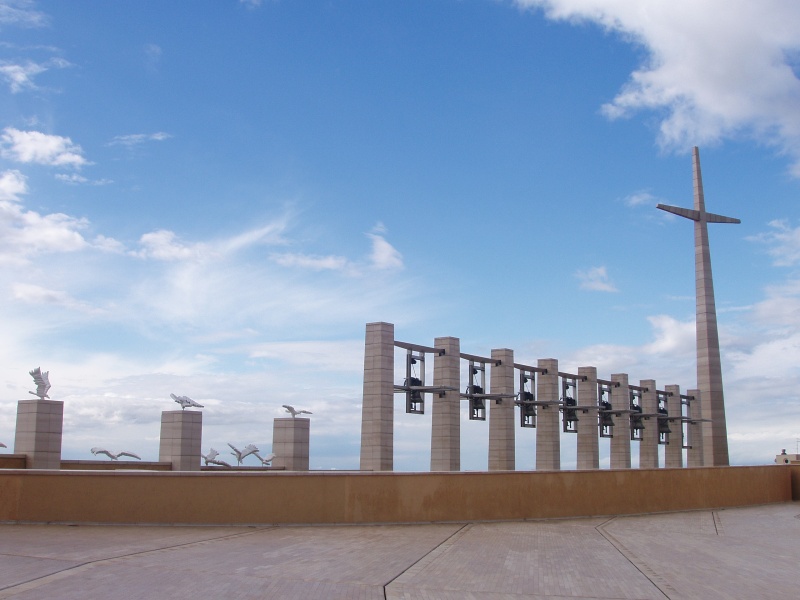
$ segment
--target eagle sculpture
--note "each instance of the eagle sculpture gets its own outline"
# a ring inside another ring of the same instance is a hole
[[[243,459],[252,454],[257,454],[260,450],[253,444],[249,444],[241,451],[234,446],[228,442],[228,446],[234,451],[230,454],[233,454],[237,459],[238,466],[242,464]]]
[[[187,396],[177,396],[171,393],[170,396],[175,402],[180,404],[183,409],[190,407],[203,408],[204,406],[198,403]]]
[[[33,378],[37,388],[36,392],[29,392],[30,394],[38,396],[41,399],[49,398],[47,393],[51,386],[49,380],[49,370],[43,373],[40,367],[38,367],[28,372]]]
[[[217,460],[216,458],[220,453],[213,448],[210,448],[208,455],[201,454],[201,456],[204,460],[206,466],[211,465],[216,465],[225,467],[232,468],[230,464],[222,460]]]
[[[117,460],[121,456],[127,456],[141,461],[141,457],[131,452],[126,451],[122,451],[116,454],[109,451],[105,449],[97,447],[92,447],[91,451],[94,455],[103,454],[107,456],[112,460]]]
[[[286,410],[286,412],[291,414],[293,418],[296,418],[298,414],[314,414],[310,411],[304,410],[296,410],[293,406],[289,405],[282,405]]]

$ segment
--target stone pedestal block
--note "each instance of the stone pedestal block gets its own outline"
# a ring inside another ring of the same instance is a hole
[[[610,391],[612,409],[622,411],[620,415],[613,414],[614,425],[610,447],[610,469],[616,469],[631,468],[631,461],[630,418],[629,414],[630,406],[630,388],[627,374],[611,374],[611,381],[615,384]]]
[[[666,468],[683,468],[683,424],[679,419],[682,415],[682,408],[681,401],[680,386],[676,385],[667,385],[664,390],[669,394],[667,401],[667,407],[668,415],[672,420],[668,421],[671,432],[667,435],[667,444],[665,450],[665,464]]]
[[[161,421],[161,433],[159,451],[159,462],[171,462],[173,471],[199,471],[201,466],[202,422],[202,411],[176,410],[174,411],[163,411]]]
[[[366,328],[360,459],[360,469],[367,471],[393,471],[393,465],[394,347],[394,325],[390,323],[378,322],[367,324]]]
[[[559,394],[558,360],[554,359],[539,359],[537,365],[540,369],[545,369],[547,373],[540,373],[537,379],[537,401],[542,402],[554,403],[537,406],[536,462],[536,470],[560,470],[560,447],[561,415],[558,404]]]
[[[588,412],[579,411],[578,431],[577,436],[577,469],[599,469],[599,452],[598,395],[597,372],[596,367],[580,367],[578,373],[580,377],[577,386],[577,403],[579,407],[588,407]]]
[[[513,350],[507,349],[492,349],[491,356],[494,362],[490,370],[490,393],[507,396],[498,403],[495,399],[488,399],[489,429],[488,470],[492,471],[499,470],[515,470],[515,449],[514,372],[514,363]]]
[[[60,469],[63,420],[63,401],[37,399],[19,401],[18,406],[14,450],[14,454],[24,454],[26,458],[26,468],[33,469]]]
[[[639,468],[659,468],[659,463],[658,449],[659,441],[658,424],[656,416],[653,416],[643,421],[644,428],[639,446]],[[642,391],[641,401],[643,414],[657,415],[658,403],[658,399],[655,380],[640,380],[640,387],[645,388],[646,391]]]
[[[434,374],[433,385],[455,388],[442,394],[434,393],[432,397],[431,471],[460,471],[460,339],[453,337],[437,337],[434,341],[434,347],[443,349],[446,353],[434,356]]]
[[[282,467],[288,471],[309,471],[310,419],[306,418],[274,418],[272,452],[276,455],[272,462],[272,467]]]

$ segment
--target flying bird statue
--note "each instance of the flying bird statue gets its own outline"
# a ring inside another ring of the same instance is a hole
[[[229,443],[228,442],[228,446],[234,451],[230,454],[236,456],[238,465],[241,465],[243,459],[252,454],[257,454],[260,450],[253,444],[248,444],[244,449],[240,451],[236,447]]]
[[[216,457],[220,454],[214,448],[210,448],[208,455],[201,454],[201,456],[204,460],[206,466],[211,465],[216,465],[225,467],[232,468],[230,464],[222,460],[217,460]]]
[[[204,406],[198,403],[187,396],[177,396],[171,393],[170,396],[175,402],[180,404],[183,410],[188,407],[204,408]]]
[[[293,406],[289,405],[282,405],[286,410],[286,412],[291,414],[293,418],[296,418],[298,414],[313,414],[312,412],[305,410],[296,410]]]
[[[127,456],[139,460],[142,458],[131,452],[126,451],[122,451],[115,454],[105,449],[97,447],[92,447],[91,451],[94,455],[103,454],[107,456],[112,460],[118,460],[118,458],[122,456]]]
[[[31,394],[37,396],[41,399],[49,398],[47,393],[51,386],[49,380],[49,370],[43,373],[40,367],[38,367],[28,372],[33,378],[37,388],[36,392],[28,392]]]
[[[260,456],[258,453],[254,453],[254,454],[261,462],[263,466],[271,466],[271,462],[276,458],[276,456],[273,452],[269,454],[265,457]]]

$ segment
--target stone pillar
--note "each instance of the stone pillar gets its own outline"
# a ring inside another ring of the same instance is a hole
[[[560,470],[560,441],[561,423],[559,407],[556,403],[559,399],[559,388],[558,361],[554,359],[539,359],[537,364],[539,368],[546,369],[547,373],[539,373],[537,380],[537,402],[554,402],[550,405],[542,405],[537,407],[536,464],[536,470]]]
[[[288,471],[309,471],[310,418],[274,418],[272,452],[276,455],[271,463],[273,467],[282,467]]]
[[[646,420],[643,420],[644,428],[639,446],[639,468],[659,468],[658,444],[659,440],[657,417],[653,416]],[[644,388],[648,391],[642,391],[641,400],[643,414],[657,415],[658,401],[655,380],[640,380],[640,387]]]
[[[615,469],[631,468],[630,416],[628,412],[625,412],[618,416],[614,414],[613,436],[610,443],[610,468]],[[611,387],[610,393],[612,410],[630,411],[630,392],[627,374],[611,374],[611,381],[616,385]]]
[[[577,386],[577,401],[578,407],[591,407],[588,412],[578,411],[579,417],[577,439],[577,469],[599,469],[599,441],[597,383],[597,367],[580,367],[578,371],[579,378]]]
[[[683,468],[683,423],[679,420],[670,420],[669,425],[671,433],[667,434],[667,439],[668,443],[665,449],[665,468]],[[679,419],[682,415],[682,410],[680,390],[680,386],[676,385],[667,385],[664,390],[669,394],[667,401],[668,416],[672,419]]]
[[[202,419],[202,412],[189,410],[162,411],[159,453],[159,462],[171,462],[173,471],[199,471],[201,467]]]
[[[360,469],[366,471],[393,471],[393,445],[394,325],[390,323],[378,322],[367,324],[366,329],[361,438]]]
[[[434,339],[434,347],[446,351],[443,355],[434,356],[434,367],[433,386],[453,387],[455,391],[447,391],[441,394],[435,393],[432,396],[431,471],[460,471],[460,340],[454,337],[439,337]]]
[[[489,418],[489,430],[488,467],[490,471],[503,470],[515,470],[515,460],[514,383],[514,363],[513,350],[507,349],[493,349],[491,353],[492,363],[490,371],[490,393],[511,396],[502,399],[500,403],[492,399],[487,399]]]
[[[14,447],[14,454],[26,454],[26,469],[60,469],[63,422],[63,402],[59,401],[39,399],[18,401],[18,406]]]
[[[700,467],[704,466],[704,448],[703,423],[698,421],[702,418],[702,408],[703,400],[699,389],[687,390],[687,395],[694,398],[690,401],[689,412],[689,418],[695,422],[690,422],[687,427],[688,441],[689,448],[687,452],[687,467]]]

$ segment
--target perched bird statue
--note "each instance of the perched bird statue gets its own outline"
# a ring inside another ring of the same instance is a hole
[[[40,367],[38,367],[28,372],[33,378],[37,388],[36,392],[29,392],[30,394],[38,396],[41,399],[49,398],[47,393],[51,386],[49,380],[49,370],[43,373]]]
[[[230,454],[236,456],[238,465],[241,465],[243,459],[252,454],[257,454],[260,450],[253,444],[248,444],[244,449],[240,451],[236,447],[229,443],[228,442],[228,446],[234,451]]]
[[[225,467],[232,468],[230,464],[222,460],[217,460],[216,457],[220,454],[214,448],[210,448],[208,455],[201,454],[201,456],[204,460],[206,466],[211,465],[216,465]]]
[[[112,460],[117,460],[121,456],[127,456],[139,460],[142,458],[131,452],[126,451],[122,451],[115,454],[105,449],[97,447],[92,447],[91,451],[94,455],[103,454],[107,456]]]
[[[293,418],[296,418],[298,414],[313,414],[312,412],[305,410],[296,410],[293,406],[289,405],[282,405],[286,410],[286,412],[291,414]]]
[[[175,402],[180,404],[183,410],[188,407],[204,408],[204,406],[198,403],[187,396],[177,396],[171,393],[170,396]]]
[[[269,454],[265,457],[260,456],[258,453],[254,453],[254,454],[261,462],[263,466],[271,466],[271,462],[276,458],[276,456],[273,452]]]

